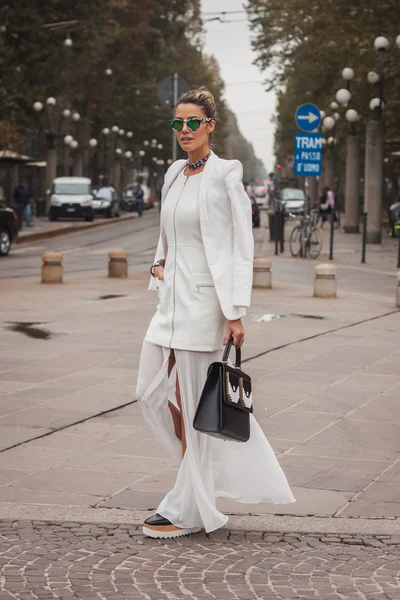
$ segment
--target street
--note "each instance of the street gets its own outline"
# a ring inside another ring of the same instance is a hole
[[[152,513],[176,477],[176,469],[146,427],[134,394],[141,342],[157,301],[146,285],[158,235],[158,211],[148,211],[143,218],[17,247],[0,264],[1,277],[0,420],[0,599],[49,598],[159,599],[184,597],[228,599],[273,598],[399,600],[400,519],[398,454],[400,378],[398,364],[400,324],[395,306],[396,242],[387,239],[377,252],[369,251],[367,266],[359,265],[359,236],[335,235],[339,293],[337,301],[311,298],[315,261],[276,256],[265,225],[254,231],[257,255],[273,259],[273,290],[253,290],[253,304],[245,323],[244,366],[252,377],[256,398],[256,415],[283,466],[298,502],[293,505],[243,505],[224,499],[217,503],[230,517],[228,526],[219,532],[166,543],[144,539],[139,524]],[[64,257],[64,285],[40,285],[41,254],[47,250],[60,250]],[[107,251],[118,246],[129,251],[129,279],[107,279]],[[326,247],[320,260],[327,261]]]
[[[159,214],[157,208],[144,213],[142,219],[112,224],[107,226],[44,241],[14,247],[8,258],[0,261],[0,279],[24,277],[40,274],[41,256],[44,252],[53,251],[62,252],[64,259],[64,273],[105,272],[107,265],[107,253],[112,248],[122,248],[128,252],[129,267],[132,272],[152,263],[159,232]],[[339,290],[392,297],[396,277],[395,270],[397,240],[385,239],[379,253],[369,247],[366,266],[360,264],[360,240],[358,235],[344,236],[340,231],[335,231],[335,263],[338,268]],[[285,254],[274,257],[274,244],[265,242],[263,248],[259,242],[257,253],[261,256],[267,256],[274,260],[274,272],[282,282],[308,286],[313,283],[315,263],[327,261],[329,244],[329,230],[325,227],[323,251],[318,261],[298,259],[294,260],[290,255],[288,241],[293,222],[289,221],[286,227],[286,243]],[[254,231],[255,239],[260,240],[269,237],[263,233],[266,219],[263,214],[262,228]]]

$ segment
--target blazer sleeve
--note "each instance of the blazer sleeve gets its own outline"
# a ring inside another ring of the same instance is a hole
[[[225,176],[225,184],[230,199],[233,225],[233,306],[239,309],[239,312],[243,312],[243,307],[248,307],[251,303],[251,297],[253,274],[254,244],[252,229],[252,215],[250,199],[244,189],[242,181],[243,171],[242,165],[238,160],[229,161],[229,168]]]
[[[156,252],[153,264],[157,262],[162,259],[166,259],[167,255],[167,251],[168,249],[166,236],[164,231],[162,225],[160,225],[160,234]],[[159,286],[159,280],[151,275],[148,289],[151,290],[157,291]]]

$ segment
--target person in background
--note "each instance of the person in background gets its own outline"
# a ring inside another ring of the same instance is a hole
[[[32,226],[31,219],[31,196],[23,180],[21,180],[19,184],[15,189],[13,195],[13,199],[15,204],[18,208],[18,219],[20,223],[20,229],[22,229],[22,216],[24,217],[26,226],[31,227]]]
[[[389,210],[389,224],[390,228],[389,230],[389,234],[392,238],[396,236],[396,227],[395,229],[396,224],[400,219],[400,200],[398,197],[396,201],[396,202],[390,205]]]
[[[318,212],[317,220],[317,224],[323,229],[325,221],[328,221],[333,209],[332,206],[332,199],[328,195],[331,190],[328,186],[324,187],[321,195],[319,199]],[[334,205],[334,199],[333,202]]]
[[[144,205],[144,192],[140,184],[138,182],[135,192],[136,197],[137,201],[137,211],[139,215],[139,217],[142,217]]]

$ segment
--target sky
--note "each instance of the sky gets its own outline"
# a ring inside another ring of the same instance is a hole
[[[268,171],[272,169],[274,163],[273,148],[274,126],[271,122],[271,118],[274,114],[276,106],[276,97],[274,92],[266,92],[263,84],[264,76],[260,69],[252,64],[256,57],[251,47],[251,33],[248,25],[246,13],[226,15],[226,19],[236,22],[224,23],[217,21],[205,22],[205,53],[214,55],[220,66],[221,74],[225,84],[225,98],[230,108],[236,114],[241,132],[253,145],[257,156],[263,161]],[[244,0],[201,0],[203,21],[218,16],[210,14],[222,11],[238,11],[243,10]]]

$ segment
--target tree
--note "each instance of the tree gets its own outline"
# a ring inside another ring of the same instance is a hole
[[[378,69],[379,56],[373,46],[374,39],[381,34],[391,38],[392,50],[385,56],[385,94],[387,102],[385,117],[388,139],[394,139],[400,128],[400,112],[397,107],[400,97],[400,51],[392,46],[399,32],[398,25],[400,14],[398,0],[383,0],[373,4],[367,0],[308,0],[306,7],[303,0],[286,0],[285,4],[277,0],[249,0],[248,13],[255,36],[253,46],[257,54],[256,64],[267,73],[266,84],[269,89],[277,89],[278,102],[276,143],[285,156],[292,153],[295,108],[304,101],[311,101],[327,112],[337,90],[346,85],[341,76],[342,68],[349,66],[355,70],[357,76],[352,84],[353,99],[365,106],[362,119],[369,116],[368,104],[371,98],[378,95],[377,85],[373,90],[365,77],[369,71]],[[344,110],[336,134],[340,142],[349,130],[344,123]]]

